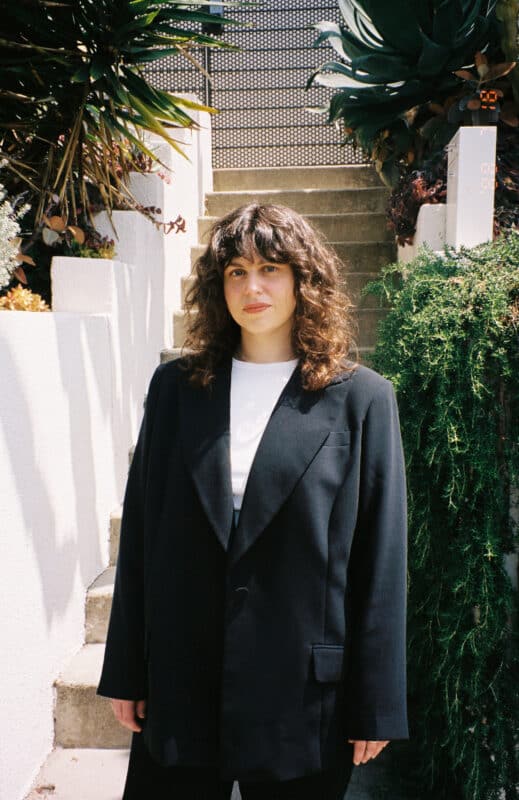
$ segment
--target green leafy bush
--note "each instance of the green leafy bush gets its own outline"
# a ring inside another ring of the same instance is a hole
[[[519,235],[512,232],[482,246],[438,255],[424,248],[409,265],[391,264],[364,290],[377,294],[393,307],[380,325],[372,366],[393,381],[398,399],[407,469],[409,505],[409,585],[408,658],[412,736],[419,753],[419,768],[430,796],[440,799],[513,800],[519,783],[518,598],[504,560],[518,546],[517,527],[511,512],[514,487],[519,487]]]

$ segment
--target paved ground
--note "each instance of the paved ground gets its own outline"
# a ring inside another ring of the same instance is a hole
[[[120,800],[122,795],[129,750],[56,749],[48,758],[26,800]],[[397,758],[401,763],[404,743],[392,743],[373,762],[354,768],[352,779],[344,800],[419,800],[418,795],[406,791],[395,776],[396,770],[390,766]],[[239,788],[235,785],[231,800],[240,800]]]

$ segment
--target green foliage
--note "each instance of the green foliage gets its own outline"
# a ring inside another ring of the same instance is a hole
[[[401,173],[410,165],[419,168],[425,160],[435,156],[450,140],[460,124],[488,124],[499,119],[516,128],[519,124],[519,69],[516,65],[519,0],[486,0],[440,0],[411,2],[406,0],[388,4],[382,0],[337,0],[345,23],[320,22],[315,25],[319,33],[314,47],[326,43],[333,47],[340,59],[323,63],[309,78],[307,87],[316,83],[336,89],[328,105],[317,110],[328,113],[328,122],[343,121],[346,132],[345,142],[359,145],[369,154],[383,181],[392,189],[397,186]],[[488,103],[489,91],[500,99],[497,105]],[[473,73],[466,69],[473,64],[476,68]]]
[[[519,783],[518,598],[504,564],[504,557],[518,545],[517,528],[510,512],[514,488],[519,486],[519,235],[513,232],[483,246],[438,255],[424,248],[410,265],[393,264],[383,269],[380,280],[370,283],[365,291],[376,293],[393,307],[380,325],[372,366],[393,381],[397,393],[407,467],[409,507],[409,583],[408,660],[413,737],[418,748],[427,792],[435,798],[459,797],[465,800],[513,800]]]
[[[315,26],[320,32],[314,46],[326,42],[334,48],[342,61],[326,61],[309,79],[310,84],[314,82],[341,90],[332,98],[329,111],[331,120],[343,118],[348,126],[362,126],[369,135],[391,124],[394,119],[410,108],[450,93],[458,83],[452,72],[472,62],[474,53],[484,47],[495,34],[491,12],[494,4],[489,0],[437,0],[433,2],[402,0],[398,3],[388,3],[383,0],[338,0],[345,26],[323,21]]]
[[[519,12],[519,0],[497,0],[496,5],[496,15],[502,26],[503,32],[501,45],[505,58],[509,61],[517,61],[519,58],[519,39],[518,34]],[[511,78],[515,102],[519,106],[519,69],[516,68],[512,74]]]
[[[193,46],[232,47],[219,39],[200,32],[200,25],[215,19],[205,8],[207,1],[139,0],[27,0],[6,4],[2,11],[2,31],[0,38],[0,155],[6,159],[9,174],[4,180],[12,197],[25,189],[36,209],[36,224],[40,220],[50,199],[60,201],[62,213],[75,220],[77,199],[86,209],[88,181],[97,186],[106,208],[111,208],[124,189],[119,173],[121,158],[130,143],[150,157],[155,158],[143,142],[142,131],[149,131],[162,137],[174,147],[180,149],[172,134],[175,129],[195,126],[189,112],[206,107],[150,85],[143,73],[144,66],[166,56],[178,55],[193,59],[188,50]]]

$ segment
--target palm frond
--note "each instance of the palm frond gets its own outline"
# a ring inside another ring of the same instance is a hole
[[[148,157],[155,158],[143,142],[142,131],[152,131],[184,155],[182,147],[175,139],[175,129],[197,126],[192,111],[215,112],[206,105],[152,87],[142,71],[149,62],[172,56],[189,57],[191,48],[238,48],[201,30],[202,24],[214,21],[209,0],[123,0],[62,0],[50,3],[35,0],[23,3],[9,3],[3,11],[0,45],[0,159],[5,152],[9,191],[14,194],[25,188],[35,195],[40,215],[49,197],[57,196],[66,204],[73,194],[85,195],[85,184],[95,184],[104,201],[110,205],[121,188],[114,166],[118,155],[128,142]],[[225,2],[220,4],[228,9],[249,4]],[[231,17],[217,18],[225,25],[237,24]]]

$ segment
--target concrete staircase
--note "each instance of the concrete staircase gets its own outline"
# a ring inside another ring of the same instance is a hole
[[[380,267],[395,257],[395,248],[385,224],[384,209],[387,193],[372,168],[363,166],[232,170],[217,170],[214,174],[214,191],[206,197],[207,215],[199,219],[199,245],[191,249],[192,264],[203,250],[203,238],[213,220],[231,209],[252,201],[281,203],[292,207],[304,215],[323,231],[341,259],[348,288],[356,307],[358,359],[369,356],[375,342],[377,323],[386,312],[371,296],[360,300],[361,288],[378,274]],[[42,785],[56,785],[50,796],[55,800],[109,800],[115,800],[114,785],[122,794],[127,752],[119,749],[129,747],[131,734],[116,722],[109,701],[95,695],[101,669],[112,597],[121,519],[120,507],[110,517],[110,564],[88,589],[85,607],[85,644],[56,681],[55,728],[56,751],[51,754],[27,800],[45,797]],[[178,357],[184,338],[184,311],[173,314],[173,348],[161,351],[161,362]],[[82,774],[78,764],[83,764],[86,773],[91,775],[94,763],[101,763],[109,775],[104,784],[93,776],[93,789],[88,788],[84,778],[73,778]],[[183,297],[192,279],[188,277],[182,280]],[[94,749],[100,760],[95,762]],[[236,789],[233,798],[240,798]]]
[[[67,748],[113,748],[128,747],[131,733],[118,724],[113,715],[109,701],[95,694],[101,670],[114,585],[115,564],[118,547],[121,518],[121,507],[110,517],[110,565],[98,577],[87,591],[85,610],[85,644],[56,681],[55,730],[55,745]]]

